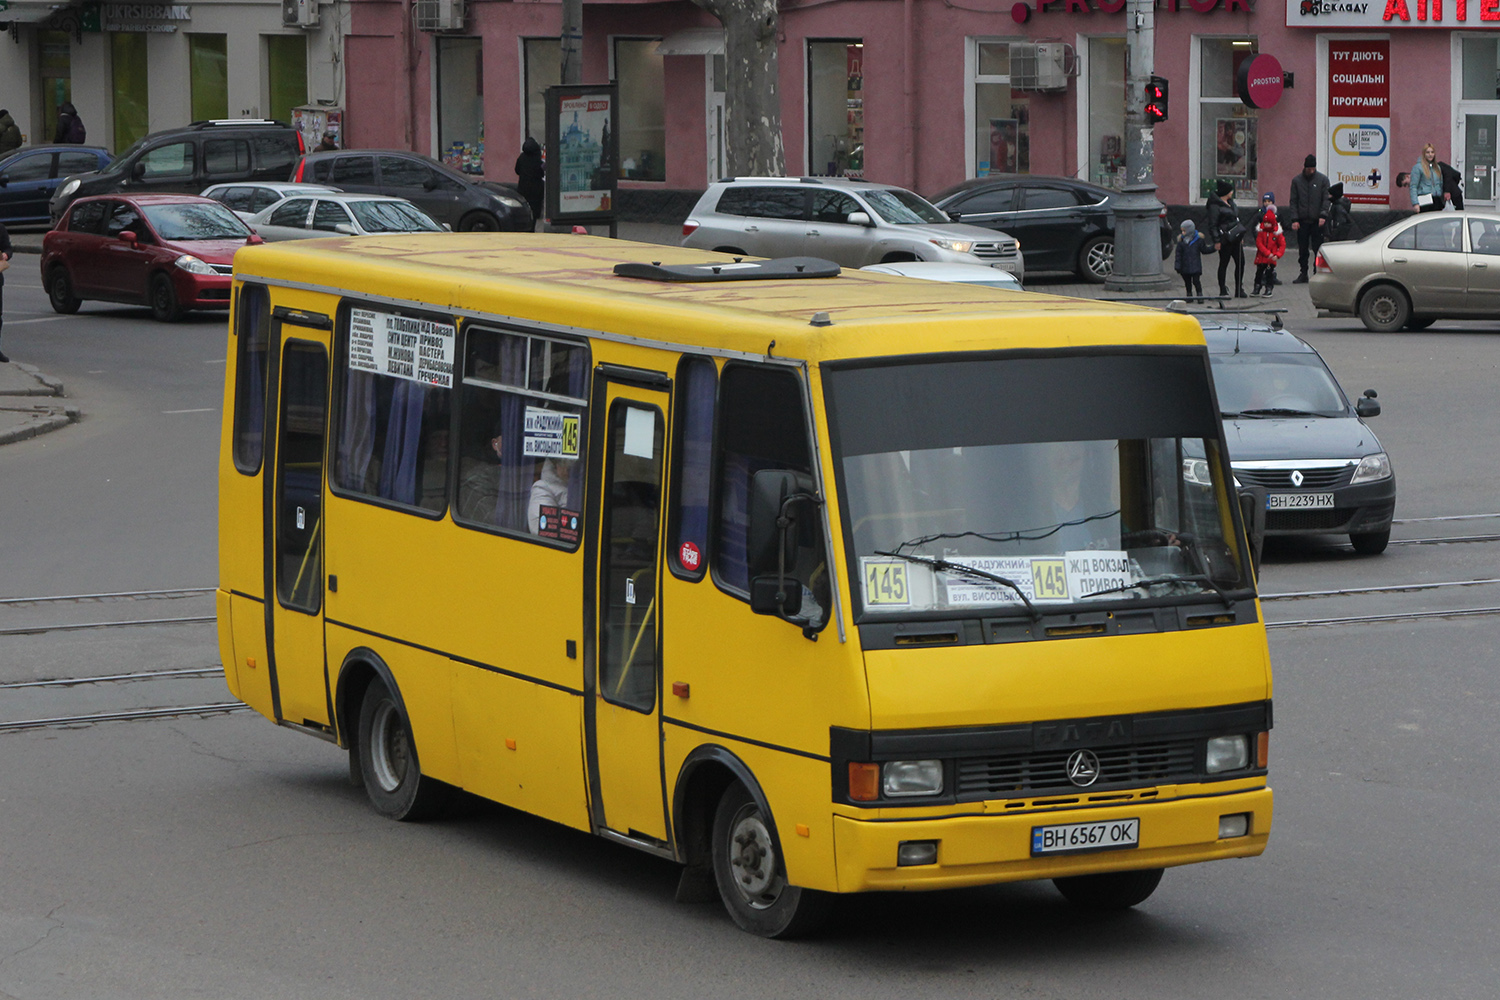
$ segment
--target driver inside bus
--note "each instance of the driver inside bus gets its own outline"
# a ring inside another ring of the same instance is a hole
[[[1092,456],[1088,442],[1069,441],[1050,445],[1047,466],[1051,487],[1048,496],[1052,520],[1048,527],[1055,529],[1046,538],[1047,551],[1060,552],[1094,549],[1116,550],[1120,548],[1120,523],[1118,506],[1102,491],[1090,488],[1089,461]]]

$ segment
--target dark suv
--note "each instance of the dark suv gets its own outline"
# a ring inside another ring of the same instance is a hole
[[[113,193],[170,193],[195,194],[211,183],[240,180],[283,180],[305,147],[299,133],[286,123],[263,119],[199,121],[188,126],[154,133],[136,142],[103,170],[73,175],[59,185],[48,206],[54,225],[76,197]]]
[[[531,231],[534,223],[528,206],[515,188],[462,174],[431,158],[407,151],[366,149],[313,152],[303,157],[289,178],[292,182],[330,184],[348,193],[377,194],[403,198],[415,204],[435,220],[459,231]]]

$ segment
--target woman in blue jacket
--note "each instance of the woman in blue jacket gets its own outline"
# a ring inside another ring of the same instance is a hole
[[[1429,142],[1423,148],[1420,159],[1414,166],[1410,175],[1409,188],[1411,203],[1420,212],[1441,211],[1448,196],[1444,192],[1443,173],[1437,160],[1434,146]]]

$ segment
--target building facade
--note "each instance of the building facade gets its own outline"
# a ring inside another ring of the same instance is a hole
[[[11,0],[0,21],[0,105],[9,109],[30,144],[52,141],[60,105],[74,104],[87,129],[87,141],[119,152],[147,133],[206,119],[238,117],[291,118],[293,108],[312,103],[338,108],[343,100],[343,44],[349,11],[348,4],[285,3],[260,0],[222,0],[206,3],[63,3]]]

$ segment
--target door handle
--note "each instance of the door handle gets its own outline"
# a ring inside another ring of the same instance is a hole
[[[1483,262],[1475,262],[1472,266],[1479,269],[1487,268],[1487,263]]]
[[[1392,258],[1393,263],[1406,263],[1408,259],[1400,257]]]
[[[819,230],[813,229],[809,229],[806,234],[807,236],[812,237],[820,236],[821,234]]]
[[[750,225],[745,227],[745,232],[756,232],[760,231],[758,226]]]

